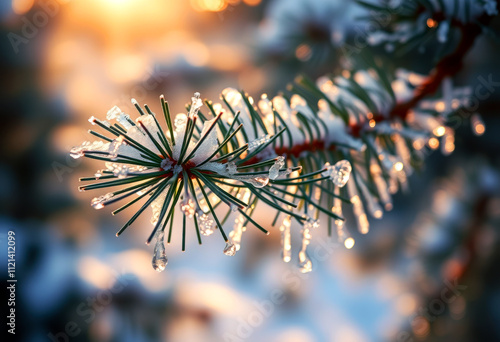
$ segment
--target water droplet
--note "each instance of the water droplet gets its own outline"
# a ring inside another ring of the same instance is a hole
[[[232,256],[234,256],[236,253],[236,246],[231,242],[227,242],[225,246],[223,251],[225,255]]]
[[[161,272],[165,269],[168,262],[168,261],[164,244],[164,233],[160,231],[156,234],[156,241],[152,263],[153,269],[157,271],[157,272]]]

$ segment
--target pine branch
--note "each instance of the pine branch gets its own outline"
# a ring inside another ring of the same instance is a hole
[[[92,177],[83,177],[81,181],[102,180],[106,181],[79,187],[81,191],[128,185],[123,188],[92,199],[92,207],[99,209],[134,196],[137,192],[137,197],[112,213],[117,214],[138,201],[146,200],[141,207],[117,234],[121,234],[150,206],[153,211],[153,229],[146,243],[156,238],[153,266],[160,272],[167,263],[163,238],[165,229],[169,223],[168,243],[171,239],[174,213],[178,203],[182,217],[182,251],[186,245],[186,228],[192,222],[201,245],[201,235],[209,236],[218,228],[225,242],[224,253],[233,256],[240,247],[241,237],[248,223],[266,233],[261,223],[251,217],[260,201],[276,210],[274,226],[281,214],[280,230],[282,234],[283,260],[289,261],[290,222],[292,218],[302,226],[302,247],[299,257],[300,271],[311,271],[312,263],[307,254],[307,247],[313,230],[320,226],[320,217],[327,217],[329,234],[335,231],[340,242],[350,249],[355,243],[344,226],[341,202],[350,202],[359,232],[366,234],[369,229],[368,215],[376,219],[382,218],[382,206],[389,210],[392,206],[391,194],[407,187],[407,178],[426,155],[425,145],[434,150],[442,143],[443,152],[450,153],[454,148],[453,130],[445,125],[448,115],[469,100],[462,89],[457,89],[444,96],[450,103],[431,97],[445,79],[460,70],[463,58],[481,32],[481,23],[462,24],[462,40],[455,51],[442,59],[428,77],[408,73],[389,75],[373,62],[365,68],[345,71],[342,76],[326,76],[314,82],[304,77],[298,78],[286,94],[269,99],[265,94],[257,102],[245,92],[227,88],[221,94],[222,103],[201,100],[199,92],[194,95],[187,114],[178,114],[172,122],[168,105],[162,95],[160,101],[167,129],[163,128],[149,106],[145,105],[146,113],[136,101],[132,101],[140,116],[134,121],[116,106],[108,112],[107,119],[118,121],[114,124],[92,118],[88,121],[104,130],[91,133],[104,141],[87,142],[71,150],[71,156],[77,158],[83,156],[104,161],[107,169],[99,171]],[[233,214],[237,215],[233,231],[227,236],[223,225]],[[224,219],[220,219],[218,212],[225,209]],[[210,113],[201,113],[205,103]]]

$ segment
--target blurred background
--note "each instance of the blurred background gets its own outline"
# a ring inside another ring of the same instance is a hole
[[[339,45],[359,35],[365,27],[357,18],[366,13],[353,2],[336,0],[148,0],[7,0],[0,3],[1,34],[1,98],[0,224],[2,279],[7,279],[6,237],[9,230],[16,232],[17,322],[15,341],[332,341],[351,342],[376,341],[500,341],[500,239],[500,190],[498,116],[500,89],[496,88],[477,108],[486,123],[486,134],[476,137],[467,123],[457,129],[456,151],[450,156],[432,153],[421,173],[411,176],[410,192],[396,196],[394,209],[372,225],[369,235],[356,236],[356,245],[349,251],[329,240],[324,229],[315,233],[313,243],[314,272],[302,275],[293,263],[281,262],[279,232],[273,228],[267,237],[250,228],[244,235],[241,249],[233,258],[222,255],[223,240],[214,235],[199,246],[193,233],[183,254],[175,234],[167,250],[170,261],[164,273],[156,273],[151,266],[152,247],[142,243],[150,232],[149,211],[118,239],[114,234],[127,218],[127,213],[113,218],[107,210],[95,211],[88,204],[95,194],[77,192],[78,178],[94,174],[100,163],[70,159],[68,149],[90,139],[88,118],[92,115],[102,118],[114,104],[132,114],[131,97],[160,111],[158,96],[165,93],[174,114],[182,111],[195,90],[215,101],[226,86],[244,89],[256,98],[263,92],[274,96],[301,72],[313,78],[345,68]],[[477,87],[482,77],[500,81],[499,47],[493,36],[480,37],[457,77],[457,84]],[[391,67],[404,66],[426,74],[434,62],[423,51],[395,58],[384,50],[375,51],[391,60]],[[2,287],[2,321],[6,315],[6,289]],[[491,26],[498,30],[498,19]]]

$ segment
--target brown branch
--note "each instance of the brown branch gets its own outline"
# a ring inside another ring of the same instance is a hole
[[[454,52],[444,57],[440,60],[422,85],[415,90],[414,95],[411,99],[405,102],[396,104],[392,109],[388,116],[379,114],[374,114],[373,119],[376,123],[397,118],[405,119],[409,112],[424,98],[435,93],[439,88],[446,77],[452,76],[459,72],[463,66],[463,60],[474,44],[477,38],[481,35],[482,31],[481,25],[488,25],[492,18],[485,13],[474,22],[470,22],[465,24],[458,22],[453,22],[461,30],[461,40]],[[323,150],[325,147],[325,142],[321,140],[313,140],[313,141],[285,148],[276,147],[275,152],[279,155],[284,154],[298,156],[305,151],[310,151]],[[352,136],[359,137],[366,123],[364,122],[357,122],[349,126],[349,132]],[[255,162],[259,160],[258,156],[247,162]],[[337,147],[333,144],[328,147],[333,150]]]

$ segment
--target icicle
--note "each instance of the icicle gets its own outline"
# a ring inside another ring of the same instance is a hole
[[[157,272],[161,272],[165,269],[168,262],[168,261],[164,244],[164,234],[162,231],[158,231],[156,235],[156,243],[154,249],[154,253],[153,257],[152,262],[153,269],[157,271]]]
[[[224,255],[233,256],[236,254],[236,246],[231,242],[227,242],[223,250]]]
[[[273,164],[269,170],[269,178],[273,180],[274,180],[279,176],[280,170],[285,164],[285,158],[282,156],[278,156],[277,159],[274,164]]]
[[[473,131],[473,132],[476,136],[480,136],[484,134],[485,130],[485,126],[483,121],[481,117],[478,113],[476,113],[471,116],[471,124]]]
[[[375,197],[371,194],[363,180],[359,179],[359,177],[357,177],[358,181],[358,185],[367,204],[367,209],[371,216],[377,219],[381,219],[383,215],[383,211]]]
[[[340,198],[336,197],[334,197],[334,201],[333,206],[331,209],[332,213],[340,217],[333,220],[336,228],[339,243],[344,243],[345,239],[347,238],[347,234],[344,230],[344,221],[340,219],[343,216],[342,211],[342,202]],[[338,196],[340,195],[340,190],[337,186],[334,191],[334,194]]]
[[[232,232],[230,232],[229,237],[231,242],[235,247],[235,252],[239,251],[241,244],[241,240],[242,234],[245,230],[245,227],[243,226],[245,222],[245,218],[241,213],[235,220],[235,222],[234,227]]]
[[[210,219],[208,215],[204,213],[201,209],[196,210],[196,214],[198,222],[199,229],[201,234],[207,236],[213,234],[214,230],[214,220]]]
[[[114,160],[115,159],[118,157],[118,151],[121,146],[125,144],[126,144],[125,139],[123,136],[119,136],[118,138],[114,139],[110,145],[109,146],[109,157]]]
[[[191,197],[187,194],[185,194],[183,200],[179,203],[180,208],[184,215],[188,217],[188,218],[192,218],[195,214],[195,204]]]
[[[199,92],[195,92],[193,97],[191,98],[192,102],[192,104],[189,113],[189,117],[192,118],[199,112],[199,110],[203,105],[203,103],[201,99],[200,98],[201,94]]]
[[[358,192],[356,188],[355,182],[348,182],[348,191],[353,208],[353,212],[356,219],[359,232],[363,234],[367,234],[369,230],[369,223],[360,198]]]
[[[291,221],[290,216],[286,216],[283,221],[279,229],[281,233],[282,258],[284,262],[289,262],[291,259],[291,232],[290,234]]]
[[[311,229],[319,227],[319,221],[308,218],[303,227],[301,231],[302,235],[302,246],[299,252],[299,271],[302,273],[307,273],[312,271],[312,261],[307,254],[307,248],[310,242],[311,236]]]
[[[115,195],[112,194],[114,193],[107,193],[107,194],[97,197],[93,198],[91,201],[91,205],[94,209],[99,210],[97,209],[102,209],[104,206],[103,202],[107,201],[108,200]]]

